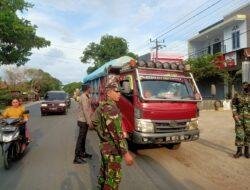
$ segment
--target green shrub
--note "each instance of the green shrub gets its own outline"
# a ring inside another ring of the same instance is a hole
[[[1,89],[0,92],[0,109],[2,109],[10,104],[10,103],[12,99],[12,97],[10,91],[5,89]]]

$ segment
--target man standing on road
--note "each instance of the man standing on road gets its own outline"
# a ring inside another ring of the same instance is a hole
[[[116,104],[120,98],[120,91],[118,85],[118,80],[115,76],[111,76],[108,81],[106,87],[106,94],[107,96],[106,101],[100,102],[99,106],[96,110],[93,116],[92,122],[99,137],[100,141],[99,145],[101,156],[101,165],[99,177],[98,179],[99,189],[104,190],[117,190],[119,186],[121,179],[121,163],[123,156],[127,165],[132,165],[133,159],[128,150],[126,141],[123,135],[121,123],[121,115],[119,110]]]
[[[83,159],[86,158],[90,158],[93,156],[90,154],[86,153],[85,145],[87,132],[88,131],[88,127],[92,127],[92,125],[90,117],[92,113],[92,112],[89,99],[89,93],[90,89],[89,85],[82,85],[82,90],[83,92],[79,99],[78,108],[78,117],[77,124],[79,128],[79,134],[76,145],[75,152],[75,157],[73,163],[75,164],[79,164],[87,162]]]
[[[250,139],[250,84],[246,82],[244,82],[242,88],[242,93],[240,94],[235,96],[232,101],[232,105],[233,117],[235,121],[235,131],[236,135],[235,144],[237,147],[237,151],[234,155],[235,158],[239,158],[242,154],[242,149],[245,145],[244,153],[246,158],[250,157],[249,153]]]

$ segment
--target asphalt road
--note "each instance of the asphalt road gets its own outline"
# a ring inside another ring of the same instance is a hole
[[[201,132],[201,139],[195,142],[183,143],[179,150],[169,150],[164,147],[147,147],[133,154],[135,158],[135,164],[129,168],[123,162],[123,176],[120,190],[164,190],[168,189],[173,190],[183,190],[188,189],[192,190],[207,189],[246,189],[250,188],[249,178],[250,174],[249,170],[250,160],[241,158],[235,162],[232,156],[234,149],[232,135],[234,131],[230,128],[229,133],[220,132],[226,144],[220,143],[221,139],[217,137],[214,141],[214,137],[212,128],[205,128],[205,122],[210,124],[215,121],[211,116],[201,113],[201,123],[202,127]],[[100,157],[98,147],[98,138],[94,131],[89,131],[87,137],[86,148],[89,153],[93,154],[93,158],[83,165],[73,165],[73,161],[75,144],[78,133],[75,114],[75,104],[74,102],[67,115],[53,115],[41,117],[38,103],[29,107],[31,117],[28,125],[31,131],[32,141],[27,152],[23,158],[15,163],[9,171],[4,170],[1,155],[0,158],[0,189],[5,190],[92,190],[96,189],[97,177],[99,169],[99,161]],[[232,126],[232,121],[225,119],[228,125]],[[228,143],[228,137],[224,135],[229,135],[232,139]],[[221,122],[224,121],[224,115],[221,115]],[[234,161],[237,165],[231,165]],[[208,112],[210,115],[214,112]],[[248,165],[248,169],[244,166]],[[214,114],[218,115],[219,112]]]

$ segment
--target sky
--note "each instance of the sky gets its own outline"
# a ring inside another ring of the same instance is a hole
[[[158,37],[159,41],[164,41],[163,45],[166,46],[160,51],[177,53],[187,56],[187,40],[197,34],[198,31],[220,20],[227,14],[238,7],[250,2],[250,0],[179,0],[177,1],[169,0],[72,0],[27,0],[35,6],[19,16],[29,20],[37,26],[37,35],[51,41],[51,46],[46,48],[37,49],[33,49],[30,61],[25,64],[25,67],[41,69],[59,80],[64,84],[82,81],[83,77],[87,75],[86,71],[90,64],[84,64],[80,60],[83,51],[88,44],[92,42],[99,43],[102,36],[107,34],[123,38],[127,40],[130,51],[140,55],[150,52],[155,44],[150,43],[150,39],[154,39]],[[0,76],[4,77],[4,71],[5,67],[0,67]]]

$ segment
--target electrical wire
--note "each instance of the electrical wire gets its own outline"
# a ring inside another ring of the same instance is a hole
[[[210,0],[209,0],[205,2],[193,10],[182,16],[182,17],[178,19],[176,19],[180,21],[184,18],[185,18],[191,14],[198,10],[206,4],[212,1]],[[175,26],[176,23],[173,24],[167,27],[169,28]],[[162,32],[157,32],[159,33],[163,33],[165,29],[166,31],[167,28],[164,29],[160,31]],[[152,37],[156,39],[157,38],[157,34],[153,35],[156,37]]]
[[[216,12],[220,11],[221,8],[225,8],[227,9],[231,8],[235,6],[235,4],[233,4],[229,7],[226,7],[229,5],[234,2],[236,1],[232,1],[231,3],[226,5],[227,6],[220,7],[220,8],[216,10]],[[191,31],[190,32],[185,34],[185,36],[183,40],[188,40],[189,37],[190,39],[191,34],[195,33],[194,32],[193,30]],[[197,26],[200,28],[204,28],[207,24],[206,23],[204,24]],[[180,45],[176,45],[178,46],[171,46],[171,49],[174,49]],[[207,17],[209,14],[205,16],[200,19],[201,20]],[[243,4],[246,2],[248,2],[248,0],[245,0]],[[177,36],[177,37],[179,36],[175,35],[179,33],[174,33],[176,34],[172,36]],[[171,38],[172,41],[177,38]]]
[[[189,37],[190,39],[191,34],[195,33],[193,32],[195,31],[190,31],[192,32],[187,33],[184,38],[183,40],[188,40]],[[178,46],[171,46],[171,50],[175,49],[181,45],[176,45]],[[221,7],[222,8],[226,8],[229,9],[227,7],[223,6],[222,7],[221,6],[219,10],[218,8],[215,13],[219,11],[220,11]],[[198,26],[200,28],[204,27],[203,28],[206,26],[206,25],[207,24],[203,24]],[[231,8],[235,6],[235,4],[234,4],[229,7],[230,8]],[[209,15],[207,15],[201,18],[202,19],[203,19]],[[246,2],[248,2],[248,0],[245,0],[243,4]],[[227,4],[227,6],[229,5],[231,4]],[[170,39],[173,40],[173,38]],[[176,39],[175,37],[174,39]]]
[[[164,36],[170,32],[181,26],[197,16],[209,9],[222,1],[223,0],[219,0],[217,1],[211,5],[201,11],[189,18],[185,20],[179,24],[172,28],[162,34],[157,36],[155,39],[156,39],[160,38]]]

